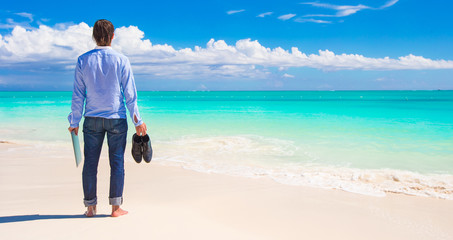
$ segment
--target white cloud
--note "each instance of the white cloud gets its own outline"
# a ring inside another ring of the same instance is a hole
[[[0,29],[11,29],[15,27],[16,26],[17,26],[16,24],[12,24],[6,23],[8,24],[0,23]]]
[[[434,60],[411,54],[397,58],[372,58],[357,54],[337,54],[328,50],[321,50],[316,54],[307,54],[294,47],[288,50],[279,47],[271,49],[260,44],[257,40],[243,39],[230,46],[224,41],[211,39],[204,48],[198,46],[176,50],[173,46],[165,44],[152,44],[149,39],[144,39],[144,32],[134,26],[116,28],[115,38],[112,44],[113,48],[129,57],[136,74],[144,74],[158,77],[178,79],[223,78],[252,78],[263,79],[272,76],[270,68],[283,69],[305,67],[319,69],[327,71],[342,70],[384,70],[437,69],[453,69],[453,60]],[[95,47],[91,35],[93,29],[83,22],[63,29],[53,28],[42,25],[38,29],[27,30],[19,26],[15,27],[10,34],[4,36],[0,35],[0,67],[27,69],[45,66],[72,70],[76,61],[77,56]]]
[[[244,10],[246,9],[242,9],[240,10],[233,10],[227,11],[227,14],[230,15],[242,12],[246,11]]]
[[[7,18],[6,21],[6,23],[0,23],[0,29],[12,29],[17,26],[20,26],[26,29],[32,29],[34,28],[30,26],[30,22],[17,22],[11,18]]]
[[[302,23],[306,22],[321,23],[325,23],[329,24],[333,22],[329,21],[328,21],[316,19],[309,18],[311,19],[299,18],[298,18],[293,21],[297,22],[301,22]]]
[[[342,17],[351,15],[356,13],[361,10],[365,9],[369,9],[370,7],[363,5],[360,4],[356,6],[342,5],[343,6],[330,4],[315,2],[307,2],[305,3],[300,3],[302,4],[306,4],[317,7],[332,9],[336,10],[338,12],[334,15],[320,14],[310,14],[305,16],[310,17],[314,16],[318,17]]]
[[[24,12],[19,12],[21,13],[14,13],[17,15],[22,17],[27,18],[31,21],[29,22],[33,22],[33,14]]]
[[[14,63],[35,62],[50,60],[60,61],[64,63],[70,62],[74,62],[76,57],[81,53],[95,46],[91,38],[91,29],[85,22],[80,24],[71,26],[63,30],[53,28],[43,25],[36,29],[27,30],[21,26],[16,26],[9,35],[4,36],[0,36],[0,61],[1,65],[9,65]]]
[[[0,29],[12,29],[17,26],[21,26],[26,29],[32,29],[34,28],[30,25],[33,21],[33,14],[24,12],[21,12],[17,13],[13,13],[13,15],[19,16],[28,19],[25,21],[16,22],[13,18],[6,18],[5,21],[7,23],[0,23]]]
[[[384,9],[385,8],[390,7],[397,3],[399,0],[391,0],[387,2],[387,3],[380,7],[380,9]]]
[[[383,5],[377,8],[375,8],[360,4],[355,6],[349,5],[337,5],[325,3],[315,2],[303,2],[299,4],[302,4],[311,5],[311,6],[323,8],[332,9],[337,11],[335,15],[329,14],[309,14],[304,16],[309,17],[343,17],[351,15],[365,9],[378,10],[390,7],[397,3],[400,0],[389,0]]]
[[[285,73],[285,75],[284,73],[282,77],[287,78],[293,78],[296,76],[292,75]]]
[[[265,18],[263,17],[271,15],[274,13],[272,12],[264,12],[266,13],[262,13],[257,16],[258,17]]]
[[[282,15],[277,18],[284,21],[285,21],[290,19],[296,16],[296,14],[284,14],[286,15]]]

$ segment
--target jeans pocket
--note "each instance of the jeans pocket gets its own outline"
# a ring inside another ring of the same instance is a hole
[[[110,123],[111,129],[110,127],[109,131],[115,134],[117,134],[127,132],[127,120],[125,119],[109,119],[111,124]]]
[[[85,117],[83,125],[83,132],[86,133],[92,133],[96,132],[96,119],[91,117]]]

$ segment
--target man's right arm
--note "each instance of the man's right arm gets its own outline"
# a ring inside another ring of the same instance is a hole
[[[137,135],[145,135],[147,131],[146,124],[142,120],[139,113],[137,103],[137,92],[133,75],[129,60],[126,57],[122,73],[121,82],[124,95],[126,101],[126,105],[131,115],[132,120],[135,126]]]
[[[75,134],[77,134],[79,123],[80,122],[82,117],[83,111],[84,102],[86,97],[86,87],[83,81],[83,77],[81,67],[81,63],[79,58],[75,69],[74,82],[73,93],[72,97],[71,112],[68,117],[68,120],[70,124],[69,131],[72,131],[72,129],[77,129]]]

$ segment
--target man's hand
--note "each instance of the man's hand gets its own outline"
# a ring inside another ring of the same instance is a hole
[[[142,136],[146,135],[147,128],[145,123],[143,123],[140,125],[135,127],[136,129],[136,133],[138,136]]]
[[[78,133],[79,127],[73,128],[74,127],[70,127],[68,128],[69,132],[70,132],[74,131],[76,136],[77,134],[78,136]]]

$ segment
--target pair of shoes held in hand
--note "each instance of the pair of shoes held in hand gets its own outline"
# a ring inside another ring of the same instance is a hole
[[[132,155],[134,159],[137,163],[141,163],[143,157],[143,160],[147,163],[151,162],[153,150],[152,152],[151,142],[149,137],[148,134],[147,134],[143,136],[139,136],[135,133],[132,138]]]

